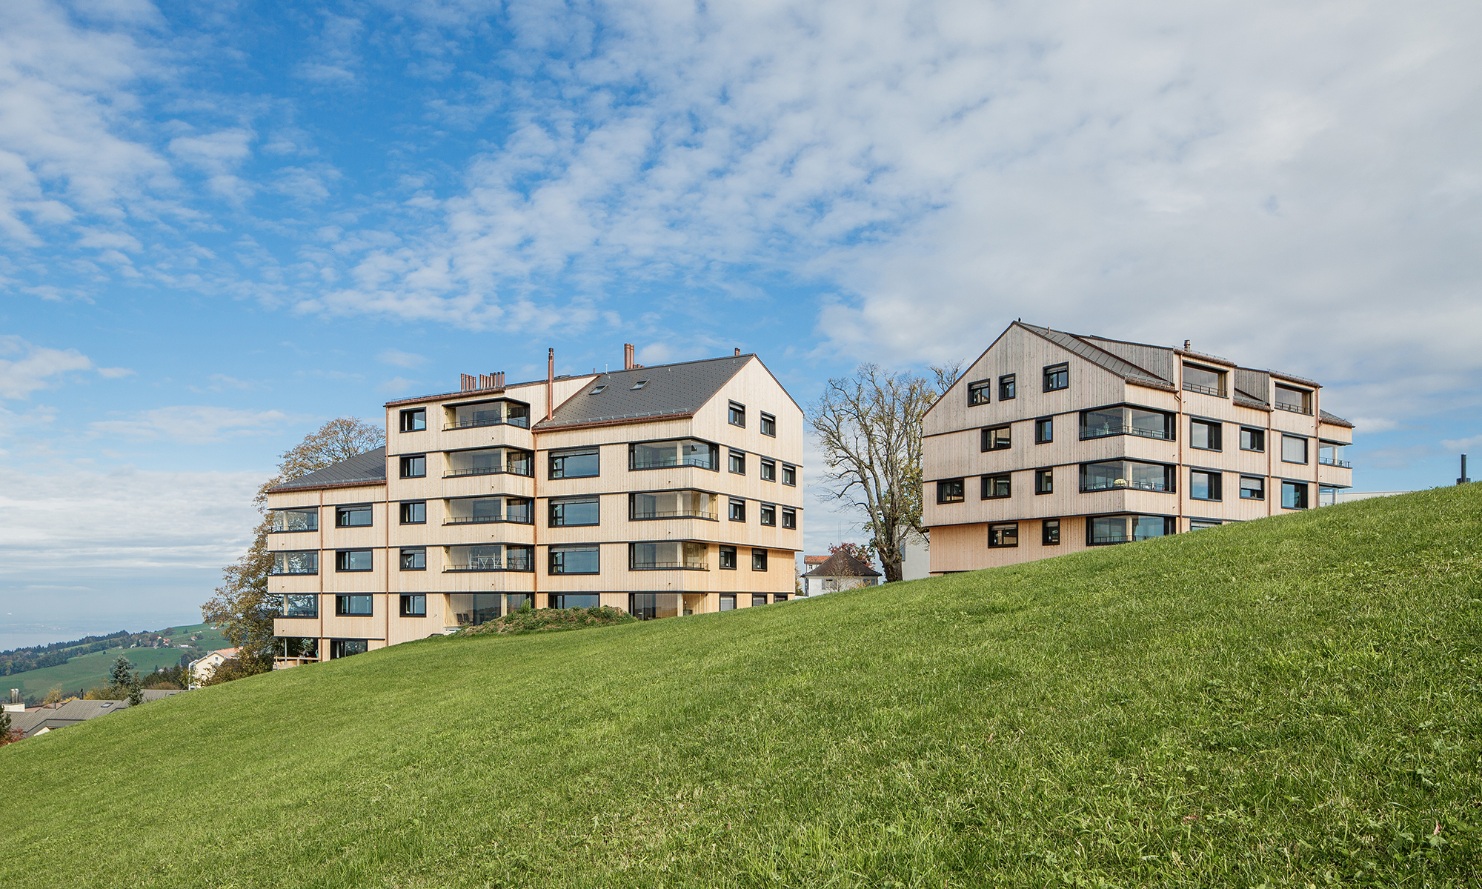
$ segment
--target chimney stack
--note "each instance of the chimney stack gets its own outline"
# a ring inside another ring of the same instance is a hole
[[[554,402],[554,394],[553,389],[555,376],[554,349],[550,347],[548,354],[547,399],[546,420],[550,420],[553,416]]]
[[[635,366],[635,346],[630,343],[624,343],[624,370],[632,370]]]
[[[741,349],[737,346],[734,350],[734,357],[741,357]]]
[[[1457,480],[1457,485],[1469,484],[1471,480],[1467,476],[1467,455],[1463,453],[1460,457],[1460,476]]]
[[[465,392],[471,391],[475,389],[477,385],[476,379],[473,375],[467,374],[460,374],[460,391]]]
[[[1191,350],[1191,340],[1187,339],[1184,341],[1183,350],[1187,351]]]

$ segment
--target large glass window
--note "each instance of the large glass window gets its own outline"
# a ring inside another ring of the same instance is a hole
[[[1185,363],[1183,367],[1183,388],[1188,391],[1221,396],[1225,396],[1225,372],[1204,366]]]
[[[1217,421],[1190,419],[1190,446],[1197,449],[1218,451],[1222,449],[1222,424]]]
[[[1128,489],[1148,491],[1167,492],[1174,490],[1171,467],[1159,464],[1120,460],[1086,464],[1081,467],[1081,492]]]
[[[318,563],[319,555],[317,551],[290,551],[288,552],[274,552],[273,557],[273,566],[270,572],[275,575],[309,575],[318,573]]]
[[[329,658],[332,660],[368,652],[368,640],[360,639],[335,639],[330,641]]]
[[[1282,507],[1286,509],[1308,509],[1309,484],[1291,481],[1283,481],[1281,490],[1282,502]]]
[[[1278,409],[1310,415],[1312,411],[1311,405],[1312,397],[1311,391],[1278,384],[1275,387],[1275,405]]]
[[[967,389],[969,406],[988,404],[991,398],[992,379],[970,382]]]
[[[1113,406],[1094,410],[1081,412],[1080,438],[1089,439],[1119,435],[1130,435],[1163,440],[1174,440],[1174,422],[1171,414],[1128,406]]]
[[[718,469],[718,446],[708,442],[691,439],[637,443],[631,444],[629,450],[629,465],[631,470],[642,470],[683,466],[690,466],[712,470]]]
[[[591,496],[564,498],[554,498],[549,501],[548,512],[548,524],[552,527],[593,526],[600,524],[600,510],[599,497]]]
[[[989,525],[988,534],[988,547],[993,548],[1009,548],[1018,546],[1018,523],[998,523]]]
[[[496,497],[479,497],[475,498],[458,498],[447,501],[445,523],[450,525],[506,522],[527,524],[532,521],[532,502],[526,498]]]
[[[980,450],[984,451],[1001,450],[1011,448],[1011,428],[1008,424],[982,429],[981,434]]]
[[[1222,476],[1221,472],[1200,470],[1195,469],[1190,471],[1190,483],[1189,496],[1195,500],[1217,501],[1222,500]]]
[[[1173,533],[1172,519],[1156,516],[1100,516],[1087,518],[1087,545],[1106,545],[1151,539]]]
[[[1043,368],[1043,388],[1045,392],[1061,390],[1068,388],[1068,363],[1062,363]]]
[[[575,594],[571,593],[550,594],[550,607],[560,609],[587,608],[587,609],[600,607],[600,594],[590,593]]]
[[[368,594],[342,594],[335,597],[337,616],[371,616],[373,612],[373,596]]]
[[[549,478],[554,479],[597,477],[600,471],[598,447],[559,450],[550,452],[549,459]]]
[[[522,403],[503,401],[489,401],[471,404],[459,405],[453,408],[452,424],[453,428],[481,427],[506,424],[529,428],[529,406]]]
[[[1283,434],[1282,439],[1282,446],[1281,459],[1285,462],[1304,464],[1308,463],[1308,441],[1305,437]]]
[[[271,514],[271,530],[275,533],[313,531],[318,529],[318,511],[315,507],[305,509],[294,509],[274,510]]]
[[[682,606],[682,595],[677,593],[630,593],[629,598],[629,613],[641,620],[648,620],[680,616]]]
[[[666,541],[662,542],[639,542],[630,544],[630,569],[635,570],[674,569],[704,570],[708,567],[706,560],[706,547],[704,543],[689,541]]]
[[[501,617],[504,595],[499,593],[460,593],[448,595],[448,607],[456,624],[461,626],[480,625]],[[529,594],[509,594],[510,611],[518,610],[523,602],[530,598]]]
[[[367,504],[343,506],[336,507],[336,527],[367,527],[373,524],[373,514],[371,505]]]
[[[1240,480],[1240,498],[1248,500],[1265,500],[1265,479],[1261,477],[1242,476]]]
[[[530,452],[507,448],[482,449],[450,452],[447,456],[447,470],[444,477],[465,477],[506,473],[527,476],[531,475],[532,456]]]
[[[445,570],[451,572],[478,571],[531,571],[533,567],[533,550],[529,546],[494,544],[452,546],[447,548],[447,561]]]
[[[600,570],[599,561],[599,547],[595,545],[575,545],[571,546],[550,546],[548,572],[553,575],[597,574]]]
[[[319,596],[315,594],[284,594],[281,598],[282,604],[281,613],[284,618],[313,618],[318,617],[318,610]]]
[[[642,492],[629,495],[630,509],[630,518],[634,520],[647,520],[669,518],[699,518],[715,520],[714,495],[695,490]]]
[[[336,552],[336,570],[342,572],[369,571],[373,570],[373,551],[368,549],[360,550],[341,550]]]

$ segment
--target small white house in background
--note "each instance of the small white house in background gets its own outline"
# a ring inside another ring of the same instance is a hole
[[[880,581],[881,574],[856,558],[841,550],[828,557],[804,556],[805,567],[812,566],[802,577],[804,595],[809,596],[842,590],[877,585]]]
[[[188,666],[192,687],[198,687],[208,681],[222,664],[229,660],[235,660],[238,651],[237,647],[213,651],[192,662]]]

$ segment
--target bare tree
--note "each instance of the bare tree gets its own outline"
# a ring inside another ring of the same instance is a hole
[[[864,514],[865,526],[872,536],[869,545],[879,555],[886,582],[901,580],[906,537],[912,531],[922,534],[921,417],[959,373],[956,366],[933,368],[934,381],[906,373],[890,373],[873,364],[862,364],[851,377],[830,379],[822,397],[809,414],[809,424],[819,439],[831,495]]]
[[[202,607],[203,620],[219,628],[238,650],[238,673],[243,676],[266,671],[272,667],[273,621],[275,612],[269,601],[267,580],[272,564],[272,555],[266,546],[272,520],[266,513],[267,492],[273,487],[381,446],[385,443],[384,429],[352,418],[338,418],[328,422],[297,445],[281,455],[278,473],[260,487],[254,501],[263,517],[256,529],[253,541],[244,555],[223,570],[223,583]]]

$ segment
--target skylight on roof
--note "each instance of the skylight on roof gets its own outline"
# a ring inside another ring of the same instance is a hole
[[[631,388],[631,390],[639,390],[644,388],[647,384],[648,380],[644,379],[636,382]]]
[[[591,394],[599,394],[607,388],[607,384],[602,384],[597,386],[592,390]]]

